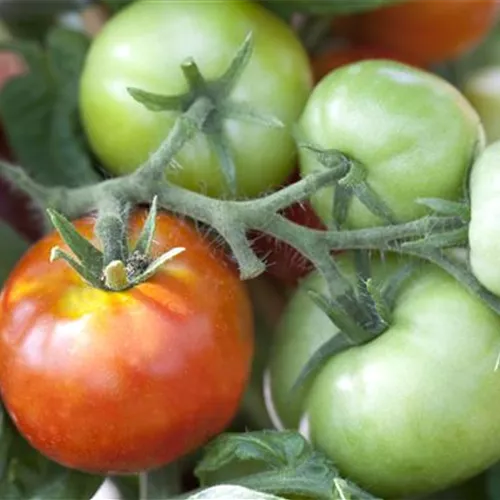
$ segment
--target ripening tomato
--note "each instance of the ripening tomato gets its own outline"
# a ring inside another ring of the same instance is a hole
[[[484,146],[484,132],[478,115],[466,99],[448,82],[428,72],[393,61],[363,61],[345,66],[332,72],[316,86],[307,103],[299,123],[304,140],[324,149],[336,149],[363,165],[366,171],[366,181],[378,196],[393,212],[397,220],[408,221],[426,215],[427,209],[416,202],[420,198],[441,198],[457,200],[461,197],[465,176],[476,155]],[[380,219],[374,215],[357,199],[352,199],[347,212],[346,227],[360,228],[382,224]],[[311,199],[313,207],[327,225],[332,220],[334,187],[327,187],[315,193]],[[304,149],[300,151],[300,169],[303,176],[325,168],[317,160],[315,155]]]
[[[327,295],[327,285],[320,273],[314,272],[303,281],[286,308],[273,341],[267,383],[268,404],[278,427],[300,428],[316,446],[328,454],[342,474],[377,496],[386,499],[410,498],[442,489],[476,475],[500,460],[500,402],[497,397],[500,390],[500,373],[497,368],[500,345],[500,317],[449,275],[437,267],[426,264],[407,280],[397,295],[391,323],[382,335],[367,344],[353,347],[328,359],[299,391],[291,391],[307,360],[329,339],[340,332],[323,311],[310,299],[309,290]],[[373,258],[373,283],[377,287],[405,261],[389,254],[383,259]],[[345,254],[336,260],[342,271],[355,283],[352,255]]]
[[[478,44],[495,23],[498,6],[496,0],[406,0],[396,4],[345,18],[337,18],[334,22],[334,31],[360,43],[371,44],[395,51],[423,65],[427,65],[456,57]]]
[[[386,49],[372,46],[355,45],[350,47],[328,50],[319,54],[312,59],[312,64],[315,80],[318,81],[335,69],[345,65],[363,60],[372,59],[383,59],[394,60],[408,64],[410,61],[406,58]]]
[[[212,251],[209,243],[186,222],[161,213],[157,219],[157,227],[152,252],[157,255],[177,246],[186,247],[185,252],[168,262],[149,280],[125,292],[108,292],[89,286],[63,261],[49,262],[50,251],[56,245],[65,247],[56,233],[47,236],[30,249],[11,274],[0,296],[0,387],[4,403],[17,427],[33,446],[50,458],[69,467],[99,473],[140,471],[165,464],[200,446],[209,438],[223,430],[235,414],[249,375],[253,349],[252,312],[246,290],[236,274]],[[130,219],[131,240],[136,239],[146,217],[144,210],[137,210]],[[75,225],[81,234],[95,242],[92,218],[77,220]]]
[[[80,101],[83,122],[92,147],[108,171],[121,175],[133,171],[155,151],[171,130],[179,114],[175,112],[151,112],[127,94],[127,86],[165,95],[176,95],[187,92],[188,86],[180,65],[192,57],[206,80],[213,81],[223,76],[247,34],[253,32],[254,48],[249,61],[229,96],[232,101],[250,106],[257,111],[276,117],[285,124],[285,128],[273,129],[250,121],[230,119],[222,120],[223,130],[235,164],[238,197],[252,197],[282,184],[294,168],[296,160],[295,145],[288,127],[296,121],[310,92],[313,83],[307,53],[289,26],[256,2],[234,0],[222,2],[178,1],[153,1],[143,0],[125,8],[109,21],[93,42],[82,74]],[[171,181],[186,188],[217,197],[230,196],[217,154],[207,138],[200,133],[175,156],[181,168],[169,169],[168,176]]]

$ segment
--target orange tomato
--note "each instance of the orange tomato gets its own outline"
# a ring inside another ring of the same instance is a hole
[[[235,414],[248,378],[253,350],[253,330],[251,305],[244,286],[223,259],[213,252],[209,243],[188,223],[162,213],[158,218],[153,250],[156,256],[175,246],[185,246],[185,252],[168,262],[149,280],[125,292],[110,292],[90,287],[63,261],[49,262],[50,250],[55,246],[65,247],[57,233],[53,233],[32,246],[13,271],[0,296],[0,387],[4,403],[19,430],[35,448],[58,463],[81,470],[100,473],[132,473],[166,464],[195,449],[226,427]],[[143,209],[135,211],[130,220],[131,240],[136,239],[147,215]],[[79,232],[95,242],[92,218],[83,218],[74,223]]]
[[[394,51],[412,59],[418,64],[426,65],[457,57],[479,43],[496,21],[498,4],[496,0],[409,0],[358,15],[335,19],[334,28],[337,32],[359,43],[371,44]]]

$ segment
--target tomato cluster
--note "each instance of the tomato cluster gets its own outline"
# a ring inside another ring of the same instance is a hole
[[[73,229],[49,212],[58,230],[44,235],[29,198],[16,194],[0,179],[0,216],[33,242],[3,285],[0,297],[0,391],[6,411],[19,432],[40,453],[65,467],[98,474],[126,474],[150,470],[183,458],[235,423],[256,370],[256,351],[265,351],[265,368],[259,365],[257,385],[275,429],[296,429],[333,462],[341,474],[375,496],[399,498],[439,491],[472,478],[500,460],[499,379],[500,327],[497,300],[500,295],[500,142],[500,88],[496,71],[465,85],[441,77],[436,72],[473,51],[498,24],[496,0],[405,0],[334,15],[320,44],[306,49],[294,16],[282,20],[266,2],[242,1],[212,2],[135,0],[112,14],[90,45],[74,95],[90,158],[109,178],[98,186],[124,179],[132,180],[116,196],[134,205],[127,219],[116,217],[127,237],[120,260],[109,249],[124,235],[102,238],[103,200],[94,200],[100,214],[71,212]],[[244,254],[266,263],[265,277],[287,303],[274,332],[255,350],[257,308],[231,261],[233,254],[193,223],[217,220],[231,250],[244,241]],[[174,210],[187,218],[160,210],[152,227],[143,203],[150,187],[144,173],[151,156],[168,150],[182,127],[192,135],[153,182],[173,188],[161,192],[160,205],[167,206],[173,192],[179,201]],[[337,170],[344,173],[333,181],[258,218],[264,200]],[[317,243],[349,234],[353,245],[311,248],[294,237],[307,229]],[[459,253],[446,253],[456,244],[433,237],[441,216],[447,216]],[[0,59],[0,84],[33,67],[12,66],[10,58]],[[188,113],[201,101],[211,107],[199,126]],[[195,203],[199,200],[217,200],[220,213],[206,215]],[[5,123],[6,135],[1,159],[14,161],[17,151],[9,151],[10,123]],[[56,188],[49,201],[71,203],[71,192]],[[249,214],[235,230],[234,220],[221,206]],[[172,259],[161,260],[172,249],[183,250]],[[392,239],[385,236],[400,225],[404,230]],[[324,354],[337,341],[343,348]],[[152,230],[147,246],[140,241]],[[399,279],[408,267],[409,279]]]

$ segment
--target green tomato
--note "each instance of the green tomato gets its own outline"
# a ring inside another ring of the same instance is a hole
[[[273,345],[267,377],[268,406],[279,427],[300,429],[335,462],[342,474],[374,494],[386,499],[429,493],[474,476],[500,459],[500,399],[500,371],[496,370],[500,346],[500,318],[451,277],[433,265],[424,265],[402,288],[396,300],[392,324],[380,337],[362,346],[354,347],[328,359],[302,388],[301,392],[291,392],[292,386],[310,356],[327,340],[339,332],[305,292],[311,289],[327,294],[325,280],[316,271],[303,282],[292,298],[285,312]],[[398,258],[387,256],[385,261],[373,261],[373,277],[376,284],[399,265]],[[347,256],[337,259],[341,267],[352,280],[354,273]]]
[[[485,128],[486,136],[489,143],[500,140],[500,66],[488,67],[478,70],[468,77],[464,85],[463,93],[469,100],[477,111]]]
[[[81,81],[80,107],[83,121],[91,146],[106,169],[117,175],[133,172],[160,144],[171,130],[178,112],[150,112],[128,94],[127,87],[134,87],[162,95],[176,95],[187,91],[187,84],[180,65],[192,56],[206,80],[213,80],[222,76],[249,32],[254,34],[254,50],[249,62],[230,96],[232,100],[247,103],[257,110],[275,116],[288,126],[298,119],[312,87],[312,78],[309,62],[304,49],[292,31],[285,23],[261,6],[247,1],[206,2],[194,1],[156,1],[142,0],[124,9],[109,21],[93,43],[87,58]],[[251,197],[280,184],[286,179],[295,166],[295,146],[288,128],[270,129],[260,125],[242,121],[225,120],[223,127],[235,163],[239,197]],[[228,192],[218,159],[205,136],[200,134],[185,146],[175,158],[179,168],[170,169],[168,176],[176,184],[214,196],[227,196]]]
[[[472,270],[476,277],[485,287],[496,295],[500,295],[500,164],[500,140],[488,146],[483,153],[473,165],[470,178],[470,191],[471,217],[469,228],[470,261]]]
[[[311,95],[300,120],[301,132],[305,140],[325,149],[336,149],[363,164],[367,173],[367,182],[379,197],[393,212],[399,221],[409,221],[425,215],[426,210],[416,199],[434,197],[456,200],[460,197],[463,182],[477,149],[483,149],[484,133],[476,112],[456,89],[435,75],[395,62],[383,61],[365,61],[345,66],[332,72],[320,82]],[[347,214],[346,227],[357,228],[379,225],[381,221],[356,199],[352,199]],[[326,223],[332,221],[333,187],[321,189],[312,199],[315,210]],[[315,158],[314,154],[304,149],[300,154],[300,168],[303,176],[324,168]]]

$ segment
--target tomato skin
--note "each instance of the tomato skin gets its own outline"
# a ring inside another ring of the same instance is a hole
[[[461,196],[463,180],[474,157],[484,146],[484,132],[476,111],[455,88],[435,75],[392,61],[363,61],[337,69],[318,84],[309,99],[300,120],[300,127],[304,140],[326,149],[337,149],[366,166],[368,184],[393,212],[399,221],[408,221],[423,216],[427,210],[416,202],[417,198],[434,197],[456,200]],[[347,212],[346,227],[357,228],[379,225],[381,221],[364,207],[357,199],[353,199]],[[312,197],[312,205],[323,221],[328,224],[332,217],[333,188],[324,188]],[[309,151],[301,150],[299,161],[302,177],[324,168]]]
[[[457,57],[477,45],[493,26],[497,18],[498,6],[496,0],[450,0],[446,1],[424,0],[406,0],[400,3],[357,15],[339,19],[334,22],[334,30],[359,43],[373,44],[404,55],[421,64],[426,65]]]
[[[64,262],[49,263],[50,249],[62,241],[53,233],[32,247],[11,274],[0,297],[0,386],[4,403],[18,428],[34,447],[55,461],[72,468],[99,473],[129,473],[160,466],[204,444],[206,440],[224,429],[234,416],[248,377],[253,349],[251,306],[243,284],[189,224],[162,213],[158,218],[153,253],[159,254],[174,246],[184,245],[186,251],[167,264],[150,280],[128,291],[111,293],[89,287]],[[137,237],[147,214],[142,210],[134,213],[130,223],[132,239]],[[93,235],[93,221],[88,218],[76,221],[76,227],[86,238]]]
[[[499,405],[495,397],[500,389],[500,378],[495,368],[500,345],[500,318],[447,274],[433,266],[426,266],[407,282],[397,299],[392,325],[381,337],[364,346],[356,347],[329,359],[303,390],[295,396],[289,391],[305,362],[315,350],[338,330],[307,296],[306,291],[311,289],[326,293],[326,284],[319,274],[313,273],[303,283],[290,302],[276,336],[270,360],[270,383],[273,406],[285,427],[292,428],[300,426],[314,444],[325,451],[344,475],[377,496],[388,499],[430,493],[471,477],[490,466],[500,458],[500,441],[494,437],[500,433]],[[377,280],[398,267],[398,259],[387,255],[385,264],[374,262],[374,275]],[[341,268],[353,278],[352,265],[339,257]]]
[[[473,165],[470,178],[470,198],[471,212],[469,228],[470,261],[472,270],[478,280],[489,290],[496,295],[500,295],[500,270],[498,264],[498,258],[500,250],[500,205],[499,201],[500,191],[499,187],[500,179],[500,142],[498,141],[487,147],[483,153]]]
[[[207,81],[221,77],[247,34],[252,31],[254,38],[254,52],[231,96],[236,102],[244,101],[259,110],[277,117],[288,126],[296,121],[311,90],[312,78],[308,57],[296,36],[287,25],[261,6],[249,1],[209,2],[185,1],[167,1],[161,2],[142,0],[124,9],[110,20],[95,40],[89,54],[82,77],[80,101],[83,121],[92,147],[106,168],[113,174],[125,174],[132,171],[154,151],[167,136],[178,113],[153,113],[135,101],[125,90],[131,86],[166,95],[187,92],[187,83],[179,66],[187,59],[193,57]],[[293,170],[296,159],[294,142],[288,129],[273,129],[241,121],[226,120],[224,129],[235,161],[238,188],[237,196],[252,197],[281,184]],[[182,168],[171,169],[168,175],[171,181],[190,189],[216,197],[229,195],[218,160],[205,136],[199,134],[186,145],[175,158]]]
[[[317,82],[334,70],[345,65],[363,60],[372,59],[382,59],[393,60],[408,64],[410,62],[406,58],[388,50],[379,47],[358,45],[360,46],[352,46],[344,48],[329,50],[319,54],[312,60],[312,64],[315,80]]]

